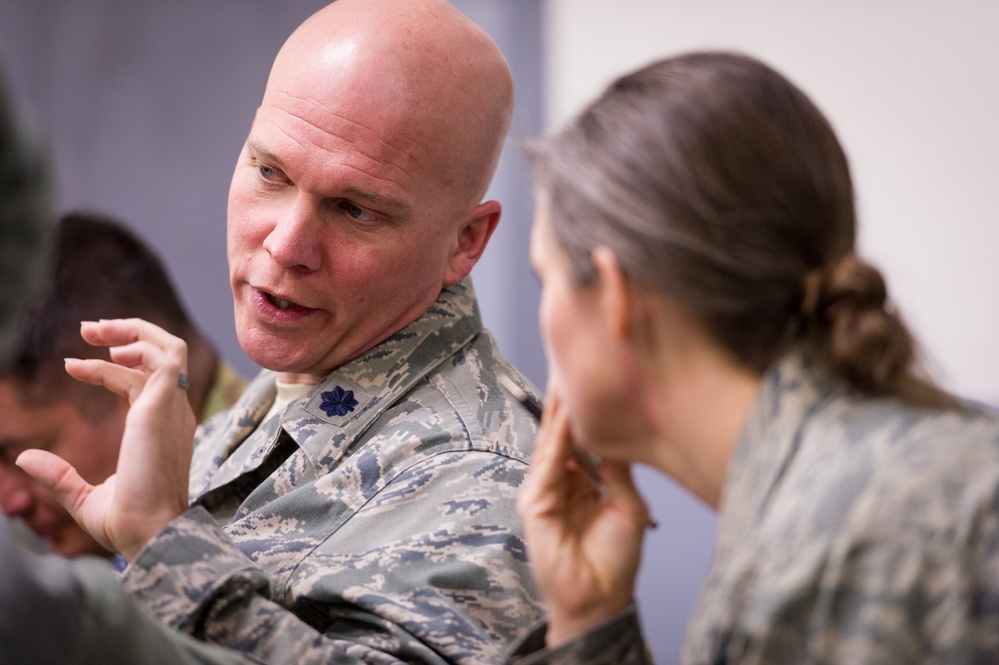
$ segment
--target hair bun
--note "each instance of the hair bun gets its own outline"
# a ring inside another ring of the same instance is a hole
[[[898,393],[899,383],[907,381],[907,373],[914,356],[914,341],[899,317],[887,305],[887,288],[884,278],[878,270],[852,253],[844,256],[824,270],[812,272],[805,279],[802,309],[820,351],[835,370],[857,387],[872,394]]]
[[[854,254],[847,254],[829,269],[825,276],[822,292],[819,299],[828,316],[832,317],[836,309],[842,308],[857,309],[884,309],[887,298],[887,288],[884,278],[877,269],[861,260]]]
[[[912,341],[901,322],[886,307],[887,292],[884,279],[876,268],[862,261],[854,254],[847,254],[825,272],[819,301],[820,327],[825,329],[826,346],[825,351],[833,365],[856,385],[872,393],[888,393],[900,372],[904,372],[912,356]]]

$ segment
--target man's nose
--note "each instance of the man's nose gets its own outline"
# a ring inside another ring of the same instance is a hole
[[[321,220],[317,219],[317,214],[305,196],[299,194],[275,221],[273,228],[264,240],[263,247],[280,266],[287,268],[302,268],[309,271],[317,270],[321,266],[322,250],[320,242]]]
[[[15,517],[24,515],[29,512],[34,504],[34,498],[31,488],[32,481],[21,469],[0,461],[0,509],[9,516]]]

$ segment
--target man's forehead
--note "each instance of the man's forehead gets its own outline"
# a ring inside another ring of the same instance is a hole
[[[386,161],[408,161],[414,164],[432,159],[436,148],[431,132],[432,124],[420,118],[419,104],[407,104],[402,96],[390,94],[385,98],[375,92],[372,85],[350,86],[332,86],[312,80],[303,82],[303,86],[278,86],[268,91],[258,109],[255,121],[278,126],[296,140],[310,140],[321,146],[330,140],[352,145],[355,149],[377,156]]]
[[[267,160],[269,164],[281,168],[291,179],[304,186],[342,190],[352,189],[367,193],[368,197],[399,211],[412,206],[412,199],[435,186],[432,173],[413,151],[413,143],[399,134],[380,133],[367,124],[336,113],[309,117],[303,111],[273,105],[260,107],[245,145],[252,156]]]

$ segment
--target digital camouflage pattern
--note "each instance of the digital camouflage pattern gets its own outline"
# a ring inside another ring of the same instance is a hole
[[[498,386],[498,370],[526,383],[499,355],[491,336],[482,327],[470,282],[448,288],[422,318],[332,374],[282,413],[260,423],[275,398],[275,375],[260,373],[233,408],[204,424],[197,437],[191,479],[192,508],[151,541],[124,573],[126,585],[160,620],[210,642],[231,647],[262,663],[481,663],[495,661],[516,632],[542,615],[540,597],[531,579],[515,505],[517,492],[525,477],[538,426],[533,417]],[[343,408],[330,408],[333,395]]]
[[[798,354],[791,354],[767,375],[731,460],[721,508],[716,556],[689,629],[682,661],[688,664],[735,664],[846,663],[999,664],[999,418],[976,409],[927,413],[892,400],[857,397]],[[523,663],[647,663],[636,615],[632,612],[562,648],[538,652]]]

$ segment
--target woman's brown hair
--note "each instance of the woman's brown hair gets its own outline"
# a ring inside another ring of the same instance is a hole
[[[836,372],[864,393],[896,396],[918,405],[950,404],[949,398],[916,374],[914,340],[888,302],[885,284],[879,272],[855,254],[856,222],[853,188],[847,159],[827,119],[799,89],[764,63],[736,53],[703,52],[661,60],[617,80],[563,131],[531,148],[538,185],[548,207],[554,235],[569,256],[576,282],[586,284],[597,278],[589,256],[596,246],[609,246],[633,283],[670,294],[695,312],[715,340],[744,365],[761,372],[794,345],[803,342],[818,352]]]

